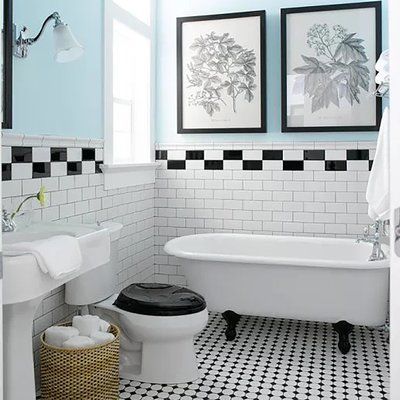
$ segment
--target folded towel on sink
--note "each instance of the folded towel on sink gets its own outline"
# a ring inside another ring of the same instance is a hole
[[[25,254],[31,254],[35,257],[38,264],[43,273],[48,273],[54,279],[60,279],[66,275],[75,271],[79,270],[82,264],[82,256],[78,240],[74,237],[66,235],[59,235],[50,237],[46,239],[28,242],[21,242],[12,244],[8,244],[6,249],[4,249],[4,255],[9,256],[17,256]]]

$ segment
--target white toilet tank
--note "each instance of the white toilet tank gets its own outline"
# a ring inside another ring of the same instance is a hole
[[[111,222],[105,222],[100,225],[106,228],[110,231],[111,249],[110,262],[72,280],[65,285],[65,303],[72,305],[79,305],[81,306],[93,304],[101,301],[116,293],[118,282],[117,271],[118,263],[118,241],[123,224]]]

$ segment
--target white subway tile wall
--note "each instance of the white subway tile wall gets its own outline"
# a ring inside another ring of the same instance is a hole
[[[372,222],[368,217],[365,193],[370,170],[375,152],[375,142],[299,143],[286,143],[248,144],[158,144],[156,157],[160,165],[157,173],[155,199],[155,281],[164,283],[185,284],[184,272],[176,259],[164,253],[163,246],[170,239],[184,235],[214,232],[315,236],[354,237],[362,233],[365,225]]]

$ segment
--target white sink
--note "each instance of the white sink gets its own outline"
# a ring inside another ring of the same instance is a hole
[[[19,231],[7,233],[3,233],[3,252],[6,254],[8,244],[24,241],[30,241],[44,239],[56,235],[68,235],[76,237],[80,245],[83,259],[83,264],[80,270],[64,277],[59,280],[54,280],[47,274],[43,274],[36,262],[35,256],[29,254],[10,257],[4,255],[3,259],[4,277],[3,304],[13,304],[28,301],[44,295],[62,285],[72,279],[94,268],[104,264],[109,261],[109,248],[104,247],[104,235],[107,230],[96,225],[65,224],[63,223],[41,223],[32,225]]]
[[[3,256],[3,267],[4,271],[3,282],[4,338],[5,375],[4,387],[6,400],[35,400],[34,368],[32,350],[32,328],[34,316],[39,305],[46,294],[69,281],[87,272],[108,262],[110,257],[110,239],[107,229],[94,225],[58,223],[39,223],[17,231],[3,234],[3,250],[6,254],[8,245],[19,242],[31,241],[48,238],[57,235],[67,235],[76,237],[79,243],[82,255],[83,263],[80,270],[64,276],[58,280],[52,279],[48,274],[44,274],[39,267],[34,256],[27,254],[16,256]]]

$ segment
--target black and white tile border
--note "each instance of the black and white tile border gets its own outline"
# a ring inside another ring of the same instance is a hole
[[[305,171],[309,170],[314,171],[346,171],[350,170],[367,171],[371,170],[375,151],[374,149],[287,149],[280,150],[276,149],[229,150],[219,149],[193,150],[169,149],[167,150],[156,150],[156,160],[166,163],[166,169],[193,169],[216,170],[270,170]]]
[[[101,173],[100,165],[103,163],[103,148],[49,147],[13,146],[2,146],[2,181],[21,179],[43,178],[59,176]]]

